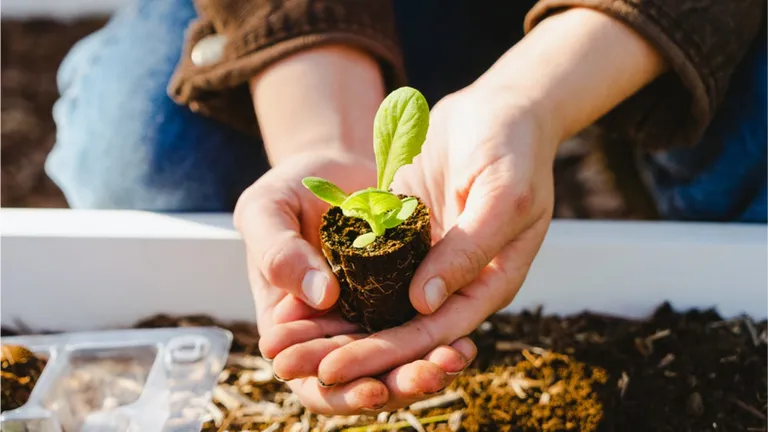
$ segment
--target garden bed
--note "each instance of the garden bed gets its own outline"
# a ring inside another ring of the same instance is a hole
[[[235,335],[227,366],[214,393],[203,432],[260,430],[317,431],[417,430],[415,423],[427,430],[497,431],[766,431],[767,386],[766,355],[768,332],[765,319],[757,322],[746,316],[725,320],[712,310],[677,312],[665,303],[647,320],[630,320],[586,313],[562,317],[543,315],[540,311],[495,315],[472,334],[480,352],[473,364],[445,391],[406,410],[374,416],[328,417],[307,413],[285,386],[273,379],[269,363],[258,355],[258,333],[253,325],[245,323],[225,325],[207,316],[170,317],[162,314],[139,322],[137,328],[217,325],[229,328]]]

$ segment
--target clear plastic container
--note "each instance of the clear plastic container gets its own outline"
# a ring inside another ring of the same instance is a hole
[[[232,339],[231,332],[215,327],[189,327],[185,328],[124,330],[2,338],[2,343],[21,345],[48,361],[26,404],[14,410],[3,412],[0,418],[0,431],[9,432],[200,432],[207,406],[211,401],[212,391],[226,362]]]

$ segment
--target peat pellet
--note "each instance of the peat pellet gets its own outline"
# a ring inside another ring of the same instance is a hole
[[[413,214],[399,226],[389,229],[368,246],[361,248],[352,247],[353,241],[360,235],[370,231],[369,225],[361,219],[345,216],[340,208],[334,206],[324,214],[320,231],[322,250],[339,282],[341,289],[339,303],[341,314],[346,320],[358,324],[369,333],[400,325],[413,318],[417,314],[409,299],[409,287],[412,278],[431,246],[430,215],[428,208],[420,201]]]

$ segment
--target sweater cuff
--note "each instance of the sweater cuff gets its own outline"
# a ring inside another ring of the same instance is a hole
[[[599,121],[606,132],[629,140],[648,150],[662,149],[677,146],[689,146],[698,142],[711,119],[717,97],[715,87],[705,85],[711,78],[702,73],[707,70],[697,52],[683,49],[690,45],[679,39],[687,37],[679,31],[680,27],[662,5],[647,1],[641,3],[618,0],[540,0],[528,14],[525,21],[526,33],[548,16],[572,7],[586,7],[606,14],[622,22],[647,40],[663,56],[672,71],[663,75],[618,106]]]
[[[200,19],[192,22],[187,30],[182,56],[168,86],[168,93],[174,101],[204,115],[218,120],[239,131],[254,135],[260,135],[248,84],[249,80],[269,66],[293,54],[322,45],[341,44],[363,50],[378,61],[388,92],[403,85],[405,78],[402,56],[397,42],[393,12],[389,0],[328,0],[321,2],[306,0],[284,0],[275,9],[274,2],[254,0],[195,0]]]

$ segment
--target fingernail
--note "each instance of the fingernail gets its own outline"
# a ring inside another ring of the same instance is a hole
[[[276,381],[280,382],[285,383],[288,382],[277,375],[277,374],[273,372],[273,377]]]
[[[362,411],[373,412],[379,411],[385,407],[386,406],[386,402],[382,404],[377,406],[371,407],[362,407],[361,409]]]
[[[434,277],[427,282],[424,286],[424,292],[427,304],[431,312],[435,312],[439,308],[446,298],[446,286],[442,279],[438,277]]]
[[[336,384],[327,384],[323,382],[323,381],[318,378],[318,382],[321,387],[325,388],[329,388],[334,386]]]
[[[322,271],[313,269],[307,272],[302,282],[302,290],[306,300],[313,306],[319,305],[323,299],[328,282],[328,278]]]

